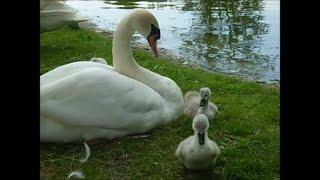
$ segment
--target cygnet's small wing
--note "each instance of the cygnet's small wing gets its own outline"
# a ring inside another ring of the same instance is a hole
[[[183,160],[184,152],[187,147],[189,140],[190,142],[190,137],[186,139],[183,140],[183,142],[182,140],[178,146],[177,151],[176,149],[175,155],[180,159],[178,160]]]
[[[214,141],[210,139],[209,142],[209,143],[211,147],[210,147],[212,150],[213,161],[215,165],[216,160],[220,154],[220,148],[219,147]]]
[[[184,114],[189,116],[193,118],[196,114],[199,108],[200,100],[200,94],[198,92],[192,91],[188,91],[190,92],[187,92],[184,99],[185,99],[184,112]]]
[[[200,94],[198,92],[192,91],[188,91],[185,95],[184,99],[186,103],[187,102],[188,102],[194,99],[199,99],[200,101]]]
[[[216,114],[220,112],[218,112],[218,107],[214,104],[210,102],[208,106],[208,116],[210,119],[215,117]]]

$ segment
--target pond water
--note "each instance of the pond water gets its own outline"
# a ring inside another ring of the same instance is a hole
[[[73,0],[66,3],[78,10],[83,15],[90,17],[92,22],[99,28],[108,31],[114,31],[119,21],[130,9],[137,8],[149,9],[157,18],[161,29],[161,38],[158,42],[159,47],[169,50],[189,63],[201,66],[203,68],[211,71],[243,77],[247,79],[267,83],[279,83],[280,77],[280,0],[186,0],[168,1],[164,0],[156,1],[98,1],[94,0],[86,1],[78,1]],[[147,41],[141,36],[137,34],[133,36],[136,41],[147,44]]]

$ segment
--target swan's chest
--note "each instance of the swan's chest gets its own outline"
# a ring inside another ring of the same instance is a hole
[[[187,152],[188,155],[188,159],[196,162],[199,161],[205,161],[211,158],[213,158],[212,156],[213,154],[210,148],[208,147],[190,147]]]

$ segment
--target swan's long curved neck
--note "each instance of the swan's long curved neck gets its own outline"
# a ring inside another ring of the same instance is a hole
[[[157,91],[156,84],[161,76],[138,65],[133,57],[132,50],[130,45],[130,41],[133,34],[135,30],[133,25],[134,19],[133,21],[134,16],[128,16],[121,20],[121,21],[117,27],[114,34],[113,43],[112,53],[113,51],[113,65],[116,71],[122,74],[139,81],[147,85]]]
[[[138,65],[133,57],[132,50],[130,46],[130,41],[132,36],[135,31],[134,26],[134,16],[130,15],[121,20],[115,31],[113,39],[113,50],[112,48],[113,56],[113,65],[116,71],[131,78],[139,81],[154,89],[156,91],[161,94],[162,88],[158,87],[159,86],[159,82],[163,77],[153,72]]]
[[[182,94],[180,88],[176,85],[171,86],[171,87],[167,85],[167,78],[160,75],[142,67],[137,64],[133,56],[132,51],[130,45],[130,41],[132,36],[136,29],[134,24],[136,16],[131,14],[121,20],[115,31],[113,39],[113,46],[112,50],[113,56],[113,63],[114,69],[118,72],[131,78],[141,82],[154,90],[160,94],[167,102],[171,102],[179,108],[178,112],[182,111],[182,107],[183,99]],[[166,81],[166,83],[162,82]],[[172,83],[176,84],[172,81]]]
[[[117,71],[122,74],[129,76],[133,75],[131,74],[136,74],[137,71],[139,71],[139,67],[133,57],[132,52],[130,45],[130,40],[134,32],[132,21],[130,21],[130,16],[127,16],[127,17],[121,20],[114,33],[113,42],[112,52],[113,56],[113,65],[116,71]]]

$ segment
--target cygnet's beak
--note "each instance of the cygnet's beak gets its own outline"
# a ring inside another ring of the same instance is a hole
[[[205,142],[204,135],[206,134],[204,132],[200,132],[198,133],[199,143],[201,145],[203,145]]]
[[[147,39],[152,50],[155,56],[158,57],[157,46],[157,35],[155,34],[150,36],[147,38]]]
[[[201,98],[200,103],[200,107],[202,107],[206,105],[206,99],[202,97]]]

